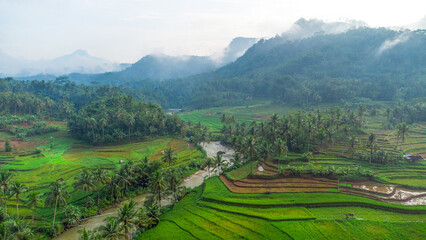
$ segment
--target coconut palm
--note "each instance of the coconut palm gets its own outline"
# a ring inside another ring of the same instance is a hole
[[[219,176],[220,174],[222,164],[223,166],[224,161],[222,159],[222,155],[218,153],[217,154],[214,160],[216,164],[218,170]]]
[[[15,195],[16,197],[16,202],[17,216],[19,219],[19,205],[20,195],[25,192],[26,192],[28,188],[24,184],[17,182],[15,182],[11,184],[10,189],[10,194],[11,196]]]
[[[408,125],[404,122],[401,122],[396,126],[397,130],[397,139],[398,137],[397,146],[400,138],[401,140],[400,150],[402,147],[403,142],[404,144],[405,138],[408,134],[409,129]]]
[[[49,184],[49,192],[45,193],[46,198],[45,202],[45,206],[54,208],[54,213],[53,217],[52,228],[54,228],[54,225],[56,216],[57,208],[59,208],[62,206],[67,206],[67,204],[66,200],[70,198],[70,196],[67,190],[66,191],[66,187],[62,181],[56,181]]]
[[[170,166],[174,163],[175,163],[177,159],[176,155],[172,149],[170,148],[166,150],[163,157],[162,158],[163,162],[169,166]]]
[[[104,184],[108,183],[109,182],[111,177],[110,176],[108,172],[104,169],[102,169],[98,167],[92,171],[93,181],[94,181],[94,185],[97,186],[98,190],[97,204],[99,205],[100,199],[100,191]]]
[[[376,146],[376,137],[375,133],[371,133],[369,136],[368,141],[368,146],[370,149],[370,159],[369,163],[371,164],[373,152],[373,150]]]
[[[131,239],[132,231],[136,227],[137,219],[137,212],[138,214],[136,207],[137,203],[132,200],[129,201],[131,202],[123,204],[123,207],[119,207],[118,210],[118,219],[119,221],[122,225],[125,233],[129,239]]]
[[[111,240],[119,240],[123,238],[126,238],[127,236],[126,234],[122,232],[123,228],[118,218],[116,217],[109,216],[105,221],[106,224],[99,227],[98,230],[102,239]]]
[[[87,231],[85,227],[83,230],[81,230],[77,231],[80,233],[79,240],[100,240],[102,239],[98,232],[99,231],[94,230],[92,231],[88,230]]]
[[[14,175],[14,174],[7,170],[1,170],[0,173],[0,186],[3,190],[4,204],[4,215],[7,215],[7,203],[6,199],[5,199],[9,192],[9,184]]]
[[[28,198],[25,203],[28,208],[32,209],[32,215],[31,224],[35,223],[34,222],[35,213],[36,213],[39,206],[42,203],[41,196],[38,192],[31,192],[28,196]]]
[[[270,157],[272,152],[272,148],[271,144],[267,143],[269,142],[265,140],[266,141],[263,141],[259,148],[259,153],[260,155],[264,160],[265,161],[269,160]]]
[[[206,165],[209,177],[210,177],[211,167],[213,166],[214,162],[212,158],[207,158],[205,163]]]
[[[166,182],[164,178],[164,174],[159,170],[156,170],[158,171],[153,172],[150,178],[149,184],[152,192],[153,192],[160,208],[161,208],[161,197],[162,193],[166,188]]]
[[[171,168],[167,173],[167,180],[169,184],[169,189],[172,193],[174,201],[177,202],[178,197],[178,193],[180,189],[179,187],[182,182],[183,182],[180,170],[176,168]]]
[[[254,160],[255,153],[256,155],[255,148],[255,138],[252,136],[250,136],[250,137],[246,139],[246,145],[250,158],[251,162],[252,161]]]
[[[86,168],[82,170],[79,175],[77,175],[74,183],[74,187],[77,189],[78,189],[82,190],[86,192],[86,209],[88,206],[88,198],[89,192],[93,191],[93,190],[95,186],[94,181],[94,177],[92,173],[89,169]]]
[[[278,138],[275,142],[275,151],[276,149],[275,153],[280,157],[283,153],[286,155],[287,155],[288,150],[286,142],[285,142],[280,138]]]
[[[239,153],[235,153],[233,158],[231,160],[232,164],[238,167],[241,163],[242,160],[240,155]]]

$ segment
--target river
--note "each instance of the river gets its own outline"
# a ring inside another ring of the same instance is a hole
[[[118,207],[112,207],[102,212],[100,215],[94,216],[82,221],[80,225],[67,230],[57,237],[53,238],[55,240],[71,240],[78,239],[80,235],[79,230],[87,229],[85,230],[93,230],[98,227],[104,224],[104,220],[109,216],[117,216]],[[203,143],[201,144],[205,150],[208,157],[215,157],[218,151],[226,152],[223,155],[223,160],[229,162],[235,152],[231,149],[226,147],[220,144],[220,142],[210,142],[208,143]],[[205,178],[208,174],[207,170],[200,170],[187,177],[183,181],[182,186],[193,188],[199,186],[203,183]],[[132,198],[137,204],[141,207],[146,197],[151,195],[147,193]],[[165,199],[161,202],[163,206],[171,203],[169,199]],[[125,203],[124,201],[121,205]]]

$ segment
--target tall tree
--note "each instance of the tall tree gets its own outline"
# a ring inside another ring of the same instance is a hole
[[[151,191],[154,193],[156,199],[160,209],[161,209],[161,198],[162,194],[166,188],[166,183],[163,172],[159,170],[156,171],[151,174],[150,178],[150,182],[149,183]]]
[[[98,230],[100,233],[102,239],[111,240],[119,240],[125,238],[127,238],[127,235],[122,231],[123,229],[122,225],[120,223],[119,219],[116,217],[109,216],[108,218],[104,220],[106,224],[99,227]]]
[[[78,189],[82,190],[86,192],[86,209],[88,206],[88,198],[89,192],[93,191],[94,187],[95,187],[93,174],[92,173],[88,168],[85,168],[77,175],[74,183],[74,187],[77,189]]]
[[[177,202],[178,198],[179,187],[183,181],[182,180],[182,174],[178,168],[172,168],[167,171],[167,180],[169,184],[168,183],[170,192],[172,193],[174,202]]]
[[[167,165],[170,166],[177,161],[177,159],[176,155],[172,149],[170,148],[168,148],[165,152],[163,157],[162,158],[163,162]]]
[[[110,176],[108,172],[104,169],[98,167],[97,169],[92,170],[92,174],[94,182],[94,185],[97,187],[98,191],[97,196],[98,194],[97,200],[97,204],[99,207],[100,200],[101,190],[103,186],[109,182],[111,177]]]
[[[45,195],[46,196],[45,205],[48,207],[53,207],[54,209],[54,214],[52,224],[52,228],[54,228],[55,218],[56,218],[57,208],[59,208],[62,206],[67,206],[67,204],[66,200],[70,198],[70,196],[63,181],[56,181],[49,184],[49,192],[46,192]]]
[[[401,138],[401,142],[400,149],[402,149],[402,144],[404,143],[405,139],[405,138],[408,134],[409,129],[408,125],[404,122],[401,122],[396,126],[397,130],[397,140],[398,138],[397,144],[397,146],[399,141]]]
[[[376,137],[375,133],[371,133],[369,136],[368,141],[368,145],[370,149],[370,163],[369,161],[370,165],[372,160],[373,155],[373,151],[376,146]]]
[[[221,168],[224,162],[223,163],[222,155],[218,153],[217,154],[215,158],[215,162],[218,170],[219,176],[221,172]]]
[[[207,158],[205,163],[206,165],[209,177],[210,177],[211,168],[214,164],[214,162],[212,158]]]
[[[41,196],[39,193],[34,191],[35,192],[32,192],[28,195],[28,199],[26,201],[26,206],[31,209],[32,209],[32,215],[31,224],[35,223],[34,222],[35,213],[36,213],[39,206],[42,203]]]
[[[19,205],[20,195],[25,192],[26,192],[28,188],[24,184],[17,182],[15,182],[10,185],[11,196],[15,195],[16,197],[16,204],[17,216],[19,219]]]
[[[132,231],[136,226],[137,219],[137,215],[136,202],[130,199],[129,203],[125,203],[123,206],[118,208],[118,219],[120,223],[122,223],[124,231],[127,236],[128,240],[132,238]]]
[[[7,204],[6,197],[9,193],[9,184],[14,175],[14,174],[7,170],[1,170],[0,173],[0,186],[3,190],[3,195],[4,211],[4,215],[7,215]]]

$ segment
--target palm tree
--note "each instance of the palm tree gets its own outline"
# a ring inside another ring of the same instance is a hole
[[[353,135],[349,138],[349,142],[350,148],[349,150],[352,152],[355,152],[355,146],[358,141],[358,140],[355,135]]]
[[[136,226],[137,218],[136,202],[132,200],[129,201],[131,202],[123,204],[123,207],[118,208],[118,219],[120,223],[122,223],[124,230],[125,234],[131,239],[132,231]]]
[[[408,134],[409,129],[408,125],[404,122],[400,122],[396,127],[398,131],[397,134],[397,146],[400,138],[402,141],[401,140],[400,150],[402,147],[403,142],[404,144],[405,138]]]
[[[182,182],[181,172],[176,168],[171,168],[167,173],[167,180],[169,184],[169,188],[173,195],[174,201],[177,202],[178,196],[179,187]]]
[[[118,218],[110,216],[104,220],[106,224],[99,227],[98,230],[100,233],[102,239],[113,240],[119,240],[123,238],[126,238],[127,236],[126,234],[122,232],[122,227]]]
[[[278,138],[275,142],[275,149],[276,149],[275,153],[278,154],[279,158],[284,152],[286,156],[288,150],[286,142],[285,142],[280,138]]]
[[[121,193],[121,197],[123,197],[123,193],[125,195],[129,186],[132,185],[133,180],[132,177],[132,170],[128,167],[123,166],[118,172],[116,176],[117,186],[122,190]]]
[[[18,182],[13,182],[10,189],[11,193],[11,196],[16,195],[16,204],[17,214],[17,218],[19,218],[19,206],[20,194],[21,194],[27,191],[28,187],[23,184]]]
[[[96,230],[92,231],[88,230],[88,232],[85,227],[82,231],[80,230],[78,231],[80,234],[79,240],[99,240],[103,239],[101,237]]]
[[[210,177],[210,170],[214,163],[212,158],[207,158],[205,163],[207,168],[209,177]]]
[[[1,170],[0,173],[0,187],[3,188],[4,204],[4,215],[7,215],[7,202],[5,198],[8,194],[9,190],[9,184],[14,175],[14,174],[7,170]]]
[[[232,162],[234,166],[238,167],[240,164],[242,160],[240,155],[239,153],[235,153],[234,157],[231,159]]]
[[[166,184],[163,173],[159,170],[156,171],[151,174],[150,179],[150,187],[154,194],[157,199],[158,204],[161,210],[161,196],[162,192],[166,189]]]
[[[133,113],[129,113],[131,114],[128,114],[127,118],[127,122],[126,122],[128,126],[128,138],[130,138],[131,128],[132,127],[135,125],[135,114]]]
[[[252,136],[250,136],[246,141],[247,150],[248,150],[250,158],[250,161],[253,161],[254,160],[255,150],[255,138]]]
[[[269,160],[270,157],[272,152],[272,146],[268,143],[269,142],[265,140],[260,147],[259,152],[260,155],[264,160],[265,161]]]
[[[27,207],[32,209],[32,217],[31,224],[35,223],[34,222],[34,217],[39,205],[40,203],[41,205],[41,195],[37,192],[31,192],[28,196],[28,198],[26,202],[26,205]]]
[[[86,209],[88,206],[88,198],[89,192],[93,190],[95,186],[94,183],[94,178],[91,171],[88,169],[86,168],[82,170],[79,175],[77,175],[74,185],[75,189],[79,189],[85,191],[86,193]]]
[[[62,181],[56,181],[49,184],[49,192],[45,193],[46,197],[45,204],[48,207],[54,207],[54,215],[53,217],[52,228],[54,228],[54,225],[56,216],[57,208],[61,207],[62,206],[66,206],[67,204],[66,200],[70,198],[70,196],[67,190],[66,191],[66,186],[64,186]]]
[[[221,166],[222,166],[224,162],[223,163],[222,156],[222,155],[218,153],[217,154],[214,160],[215,160],[216,165],[218,170],[219,176],[220,174]]]
[[[97,203],[99,207],[100,197],[100,191],[103,185],[109,182],[110,180],[110,176],[108,172],[104,169],[99,168],[92,170],[92,174],[94,182],[94,186],[95,184],[98,188],[98,194]]]
[[[373,149],[375,148],[376,144],[376,137],[375,133],[371,133],[369,136],[368,141],[368,145],[370,149],[370,165],[372,160]]]
[[[175,155],[174,151],[170,148],[165,151],[165,155],[162,158],[163,162],[169,166],[170,166],[174,163],[176,162],[177,158]]]

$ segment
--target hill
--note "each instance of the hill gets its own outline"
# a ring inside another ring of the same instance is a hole
[[[279,36],[266,40],[262,40],[254,45],[241,57],[236,61],[213,72],[185,79],[180,82],[181,86],[175,86],[182,94],[181,98],[191,99],[183,105],[199,108],[218,106],[244,104],[245,99],[264,99],[298,105],[308,105],[312,103],[327,102],[339,102],[354,98],[369,98],[373,100],[393,100],[402,99],[407,100],[425,95],[426,83],[426,51],[419,51],[426,43],[426,30],[408,31],[396,31],[382,28],[376,29],[363,27],[336,34],[325,34],[319,33],[307,38],[289,41],[286,35]],[[183,87],[190,88],[184,92]]]

